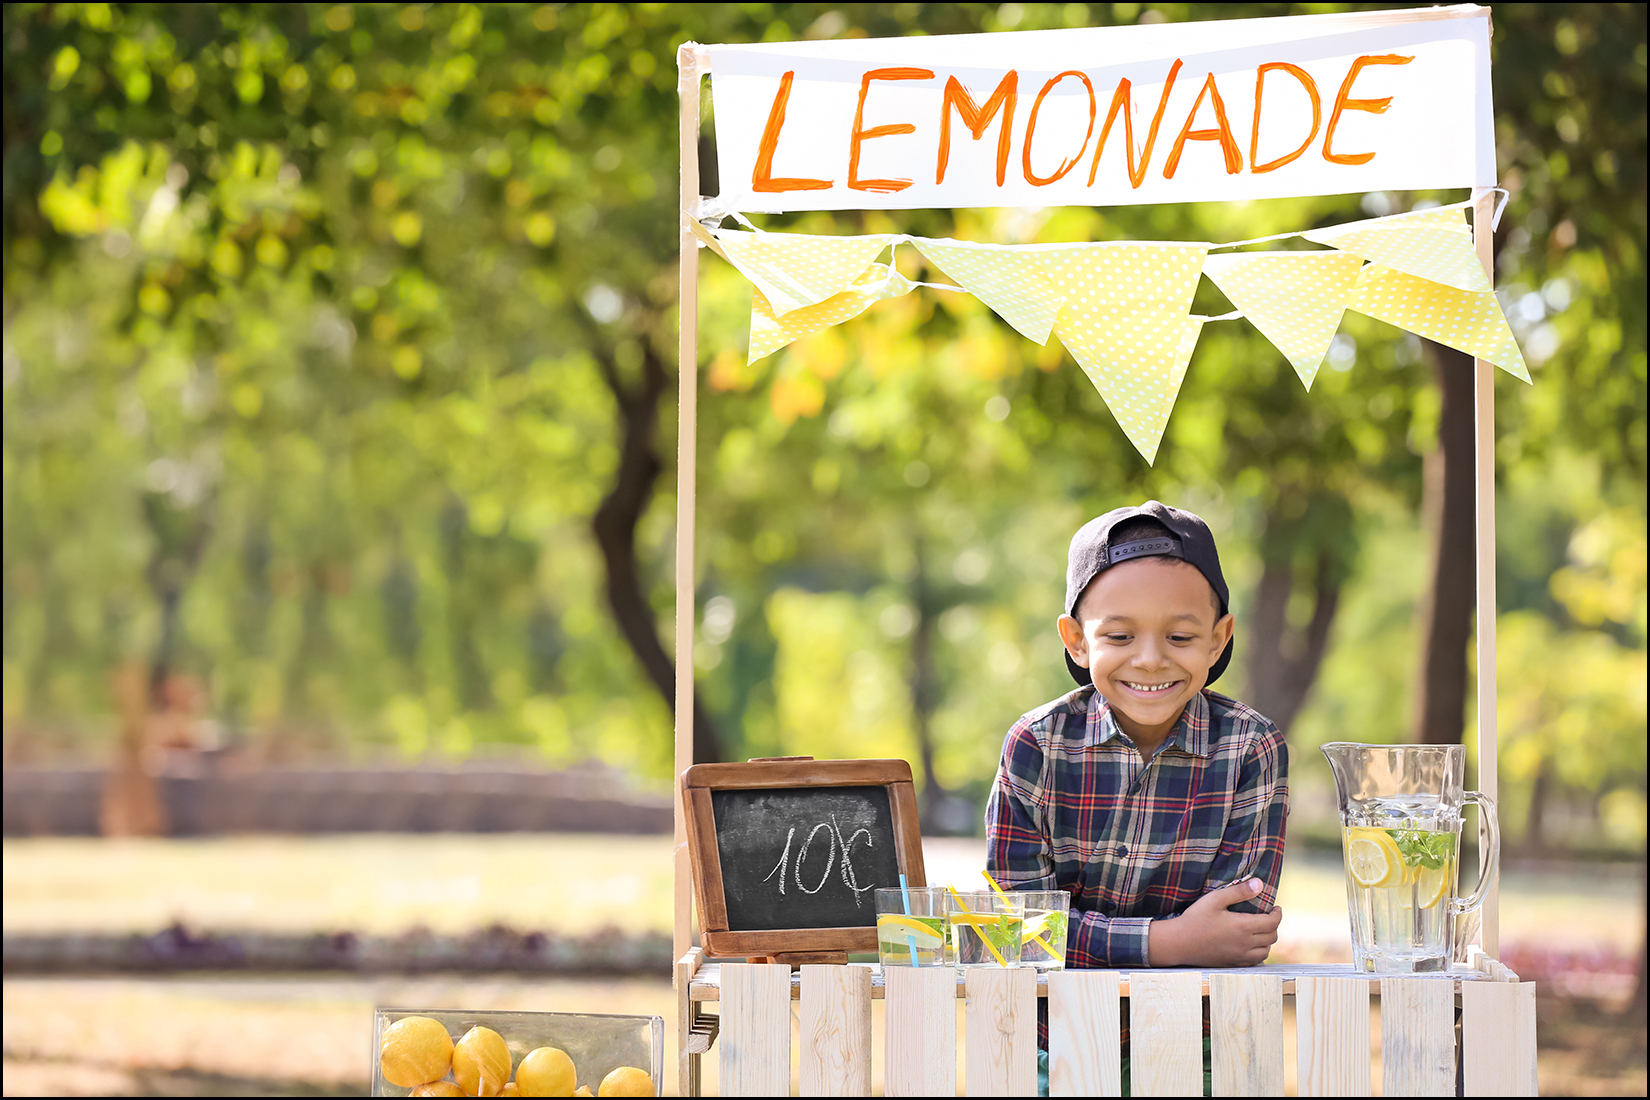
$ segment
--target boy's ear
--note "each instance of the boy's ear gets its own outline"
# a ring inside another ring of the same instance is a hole
[[[1223,651],[1232,638],[1235,631],[1235,616],[1229,612],[1215,623],[1213,632],[1214,642],[1214,651],[1217,655]]]
[[[1087,666],[1087,643],[1081,623],[1071,615],[1061,615],[1057,622],[1057,630],[1068,653],[1078,664]]]

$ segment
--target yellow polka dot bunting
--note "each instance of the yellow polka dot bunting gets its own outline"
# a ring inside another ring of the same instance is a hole
[[[1044,252],[1013,246],[918,238],[913,238],[912,244],[943,273],[987,305],[1017,331],[1039,345],[1046,344],[1065,294],[1053,284]]]
[[[1409,213],[1302,232],[1305,239],[1349,252],[1386,267],[1467,291],[1486,291],[1492,289],[1476,250],[1462,208],[1450,207]]]
[[[754,284],[768,302],[776,318],[826,301],[845,290],[890,243],[891,235],[831,236],[727,230],[714,230],[714,236],[721,246],[721,254]]]
[[[1342,251],[1298,252],[1263,252],[1211,255],[1206,258],[1202,269],[1238,310],[1284,355],[1309,391],[1339,326],[1349,295],[1364,261],[1357,255]]]
[[[915,286],[890,265],[876,263],[868,266],[849,288],[823,302],[790,311],[782,316],[776,316],[770,303],[761,290],[754,290],[747,362],[754,362],[795,340],[857,316],[878,301],[898,297],[908,293]]]
[[[1208,246],[1172,243],[1134,244],[1087,244],[1057,251],[1063,261],[1060,273],[1069,288],[1053,330],[1096,387],[1123,431],[1148,463],[1153,462],[1186,369],[1180,358],[1191,300]]]
[[[1363,269],[1346,307],[1490,362],[1527,383],[1532,380],[1503,314],[1492,291],[1470,292],[1417,277],[1408,273],[1373,264]]]

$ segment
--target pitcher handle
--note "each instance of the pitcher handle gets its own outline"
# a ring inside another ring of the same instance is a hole
[[[1451,914],[1457,916],[1467,914],[1480,908],[1491,883],[1497,878],[1499,857],[1499,830],[1494,801],[1477,791],[1466,791],[1463,797],[1464,803],[1473,803],[1478,806],[1487,835],[1484,839],[1488,845],[1481,852],[1479,881],[1472,895],[1464,899],[1453,899],[1451,903]]]

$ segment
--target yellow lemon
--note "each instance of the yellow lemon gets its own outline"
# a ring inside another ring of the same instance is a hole
[[[655,1096],[654,1084],[650,1073],[635,1067],[619,1067],[606,1075],[597,1090],[597,1097],[632,1097]]]
[[[573,1094],[574,1097],[594,1097],[588,1086],[580,1086]]]
[[[1401,852],[1390,834],[1383,829],[1368,827],[1351,827],[1344,832],[1347,870],[1358,886],[1368,888],[1383,888],[1401,884],[1404,879],[1404,866]]]
[[[404,1088],[412,1088],[445,1078],[449,1070],[454,1049],[452,1040],[445,1026],[430,1017],[410,1016],[394,1022],[382,1033],[380,1050],[382,1075],[392,1084]]]
[[[516,1073],[516,1083],[522,1096],[546,1097],[573,1096],[577,1077],[575,1065],[570,1056],[558,1048],[540,1046],[524,1056]]]
[[[498,1095],[501,1097],[517,1097],[521,1095],[518,1085],[514,1082],[510,1082],[503,1086]]]
[[[1416,869],[1416,903],[1420,909],[1429,909],[1441,902],[1447,894],[1449,886],[1451,865],[1447,860],[1442,867],[1431,869],[1423,867]]]
[[[912,918],[896,914],[883,914],[878,917],[879,932],[884,928],[890,929],[899,940],[908,935],[920,945],[925,946],[938,945],[941,941],[941,934],[932,927]]]
[[[442,1080],[419,1086],[412,1091],[410,1095],[416,1097],[461,1097],[466,1095],[457,1085],[448,1081]]]
[[[504,1084],[509,1081],[512,1062],[506,1043],[498,1033],[488,1028],[477,1026],[465,1034],[452,1049],[453,1077],[467,1096],[497,1096]]]

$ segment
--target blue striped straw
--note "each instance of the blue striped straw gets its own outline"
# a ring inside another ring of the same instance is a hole
[[[902,872],[899,877],[905,913],[908,917],[912,915],[907,876]],[[919,966],[918,959],[913,936],[907,931],[906,937],[910,954],[911,965],[915,967]]]

